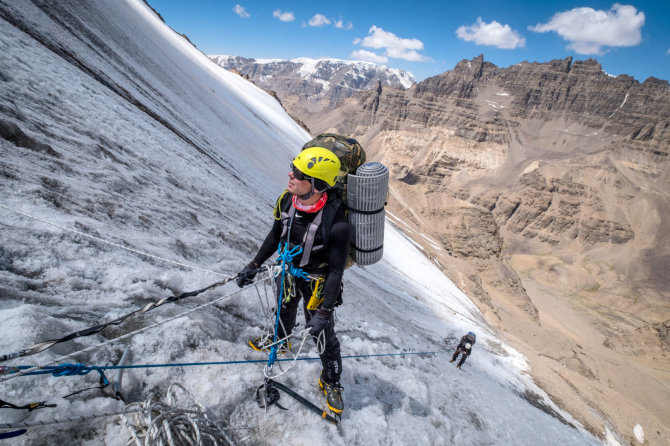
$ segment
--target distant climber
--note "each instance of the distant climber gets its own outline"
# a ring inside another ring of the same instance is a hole
[[[476,341],[476,336],[473,332],[469,332],[469,333],[461,338],[459,343],[450,362],[451,363],[455,362],[459,354],[462,354],[461,358],[457,365],[457,368],[461,368],[467,357],[471,354],[472,348]]]

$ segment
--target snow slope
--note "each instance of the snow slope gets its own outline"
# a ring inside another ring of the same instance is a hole
[[[0,315],[0,354],[5,354],[112,319],[173,294],[198,289],[235,273],[252,257],[270,225],[273,202],[283,188],[291,158],[309,137],[270,96],[237,76],[223,70],[162,23],[141,0],[111,2],[0,0],[0,194]],[[337,327],[345,356],[433,352],[429,354],[345,359],[342,382],[346,407],[340,427],[330,426],[284,395],[281,401],[290,411],[259,409],[252,394],[263,381],[262,364],[143,369],[126,371],[122,391],[128,402],[160,395],[172,381],[185,385],[238,444],[532,444],[599,444],[597,440],[557,407],[531,382],[524,357],[501,341],[466,296],[434,267],[401,232],[387,225],[384,260],[370,267],[353,267],[345,273],[344,305],[339,309]],[[133,331],[222,297],[221,302],[115,343],[106,344],[68,360],[93,365],[116,364],[127,346],[135,364],[223,361],[266,358],[244,346],[264,323],[255,287],[242,290],[233,284],[153,310],[120,325],[2,365],[38,365]],[[34,400],[58,404],[56,408],[30,412],[1,409],[0,424],[52,419],[119,409],[124,405],[94,389],[64,399],[67,394],[96,384],[95,374],[68,377],[0,375],[0,399],[20,404]],[[129,434],[116,416],[91,421],[29,428],[28,433],[4,444],[125,444]],[[318,362],[302,361],[279,379],[315,403],[323,404],[317,385]],[[471,329],[479,335],[473,354],[460,372],[447,361],[458,337]],[[315,347],[309,340],[302,355],[315,357]],[[151,258],[122,248],[151,253]]]

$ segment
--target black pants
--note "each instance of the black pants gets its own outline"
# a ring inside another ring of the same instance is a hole
[[[305,280],[296,278],[294,283],[290,285],[285,284],[281,309],[280,314],[280,325],[278,331],[279,339],[291,334],[296,323],[297,310],[301,300],[306,323],[312,318],[315,312],[306,309],[312,294],[312,284],[310,280]],[[334,329],[334,314],[333,314],[328,325],[324,331],[325,339],[325,350],[320,356],[322,364],[322,371],[321,375],[323,380],[331,384],[339,382],[342,369],[342,364],[340,348],[340,344]],[[277,278],[277,283],[278,287],[281,279]],[[285,280],[287,283],[290,279]],[[314,337],[315,343],[317,338]]]
[[[452,361],[455,361],[460,353],[462,353],[461,359],[458,364],[458,366],[461,366],[469,355],[471,351],[464,348],[458,347],[455,352],[452,358]]]

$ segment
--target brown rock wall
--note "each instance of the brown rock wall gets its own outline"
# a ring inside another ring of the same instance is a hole
[[[308,125],[315,133],[327,129],[349,134],[362,141],[371,159],[387,163],[395,180],[392,189],[421,232],[432,235],[445,249],[447,254],[432,252],[441,263],[459,265],[467,261],[473,272],[463,277],[444,269],[498,326],[537,352],[556,350],[552,343],[558,339],[562,345],[584,344],[584,350],[535,357],[534,364],[559,376],[556,381],[547,377],[543,382],[568,388],[571,407],[580,409],[583,421],[596,423],[592,410],[620,423],[626,417],[619,409],[620,400],[645,407],[614,371],[597,368],[612,366],[601,341],[593,342],[594,335],[607,340],[611,348],[629,358],[636,340],[650,346],[664,369],[658,373],[651,364],[642,372],[649,383],[657,373],[667,378],[670,367],[667,327],[658,322],[670,318],[669,276],[670,236],[667,227],[670,217],[670,92],[669,82],[651,78],[642,83],[628,76],[609,76],[595,60],[574,61],[570,58],[543,63],[522,63],[502,69],[479,58],[461,61],[452,71],[427,79],[404,92],[384,88],[358,95],[329,113],[309,117]]]

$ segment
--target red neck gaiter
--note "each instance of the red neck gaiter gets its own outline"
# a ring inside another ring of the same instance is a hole
[[[297,210],[309,213],[313,213],[321,210],[324,206],[327,200],[328,196],[326,192],[323,192],[321,198],[315,203],[311,205],[304,205],[300,203],[297,195],[293,195],[292,200],[293,205]]]

